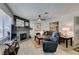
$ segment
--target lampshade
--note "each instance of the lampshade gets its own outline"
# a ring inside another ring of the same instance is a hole
[[[69,27],[65,27],[61,29],[64,31],[69,31],[71,29]]]
[[[70,27],[65,27],[61,29],[63,30],[62,31],[64,35],[68,37],[73,36],[73,33],[70,29]]]
[[[41,36],[42,35],[44,31],[40,31]]]

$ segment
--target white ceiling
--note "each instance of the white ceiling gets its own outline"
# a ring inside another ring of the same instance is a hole
[[[61,16],[66,14],[74,12],[79,10],[79,4],[75,3],[75,4],[61,3],[8,3],[8,5],[11,9],[15,15],[29,19],[36,19],[37,17],[37,15],[42,14],[40,15],[45,16],[51,18],[52,18],[56,16],[57,18],[57,16]],[[48,14],[46,15],[43,13],[48,12]]]

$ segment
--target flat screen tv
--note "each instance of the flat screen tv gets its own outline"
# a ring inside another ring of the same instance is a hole
[[[19,19],[16,19],[16,26],[19,27],[24,27],[24,21]]]

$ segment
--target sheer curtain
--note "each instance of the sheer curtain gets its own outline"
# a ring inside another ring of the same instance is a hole
[[[3,15],[0,11],[0,38],[2,38],[3,36]],[[2,39],[0,39],[0,40],[1,40]]]
[[[1,12],[0,13],[0,40],[2,40],[4,38],[8,37],[8,31],[10,34],[10,38],[11,36],[11,27],[12,21],[11,17],[8,16],[8,15]]]
[[[7,37],[8,36],[8,32],[12,33],[11,32],[11,18],[9,16],[5,16],[4,19],[4,37]],[[10,35],[10,37],[11,37],[11,36]]]

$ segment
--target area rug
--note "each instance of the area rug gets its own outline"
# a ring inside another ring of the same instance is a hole
[[[77,47],[72,50],[74,50],[78,52],[79,52],[79,47]]]
[[[77,45],[76,43],[73,50],[75,50],[73,51],[79,52],[79,43],[77,43]]]
[[[42,47],[41,43],[39,46],[35,40],[32,40],[33,45],[37,48],[38,48]]]

